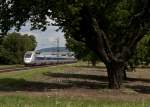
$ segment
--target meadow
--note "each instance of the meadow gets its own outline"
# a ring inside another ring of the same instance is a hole
[[[124,84],[123,88],[119,90],[111,90],[107,88],[107,75],[105,67],[103,65],[99,65],[96,67],[87,66],[87,64],[78,63],[76,64],[70,64],[40,68],[30,70],[18,71],[2,73],[0,75],[0,107],[150,107],[150,79],[149,75],[150,73],[150,69],[137,69],[136,72],[128,72],[128,80]]]

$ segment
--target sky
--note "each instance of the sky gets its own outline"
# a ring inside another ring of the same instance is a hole
[[[57,45],[57,39],[59,39],[59,47],[64,47],[66,42],[64,36],[63,36],[64,34],[60,31],[57,32],[56,29],[58,28],[55,26],[51,26],[47,27],[47,30],[43,32],[38,30],[36,30],[30,31],[30,24],[26,24],[26,26],[22,27],[20,31],[19,32],[19,33],[24,34],[34,35],[36,39],[37,43],[37,46],[35,50],[41,49],[43,48],[56,47]]]

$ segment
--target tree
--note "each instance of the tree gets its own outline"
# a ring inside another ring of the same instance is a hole
[[[74,39],[85,43],[87,47],[97,54],[99,58],[103,61],[106,66],[108,75],[109,87],[117,89],[121,87],[122,81],[122,70],[127,62],[131,56],[138,42],[148,31],[150,27],[150,9],[149,4],[150,6],[150,0],[29,0],[31,1],[25,0],[2,0],[0,4],[0,15],[1,13],[0,22],[0,27],[1,31],[5,33],[11,28],[15,26],[19,30],[21,25],[24,25],[26,21],[30,20],[33,29],[38,29],[45,30],[47,25],[49,24],[47,18],[48,17],[56,21],[55,25],[60,26],[60,29]]]
[[[23,57],[26,51],[30,51],[35,49],[36,45],[36,41],[34,36],[25,34],[26,35],[22,35],[18,33],[11,33],[9,34],[3,38],[2,43],[0,49],[0,63],[3,64],[16,64],[23,63]]]
[[[67,38],[67,36],[65,36],[66,38],[66,47],[71,51],[75,52],[75,55],[77,59],[81,60],[88,61],[88,65],[90,60],[91,64],[92,62],[92,66],[96,66],[96,62],[100,60],[99,59],[97,55],[87,47],[86,46],[84,43],[77,41],[72,38]]]

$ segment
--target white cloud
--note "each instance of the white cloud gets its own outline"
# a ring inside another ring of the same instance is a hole
[[[62,35],[64,35],[61,31],[57,32],[56,31],[57,27],[55,26],[49,26],[46,31],[42,32],[43,31],[33,30],[35,31],[30,31],[30,26],[28,23],[27,26],[23,27],[22,28],[20,31],[20,33],[25,34],[34,35],[36,37],[36,41],[38,42],[36,49],[39,49],[44,48],[57,46],[56,39],[59,38],[59,46],[61,47],[65,46],[66,41],[65,40],[64,36]]]

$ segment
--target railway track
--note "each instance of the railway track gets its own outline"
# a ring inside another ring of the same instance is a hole
[[[61,65],[66,64],[70,64],[68,63],[60,63],[56,64],[55,62],[55,64],[47,65],[43,65],[29,66],[23,66],[25,65],[21,66],[17,66],[5,67],[0,67],[0,73],[6,72],[19,71],[33,69],[40,68],[49,67]]]
[[[53,65],[44,65],[42,66],[20,66],[16,67],[18,66],[12,67],[6,67],[0,68],[0,73],[6,72],[19,71],[33,69],[46,67],[55,66]]]

